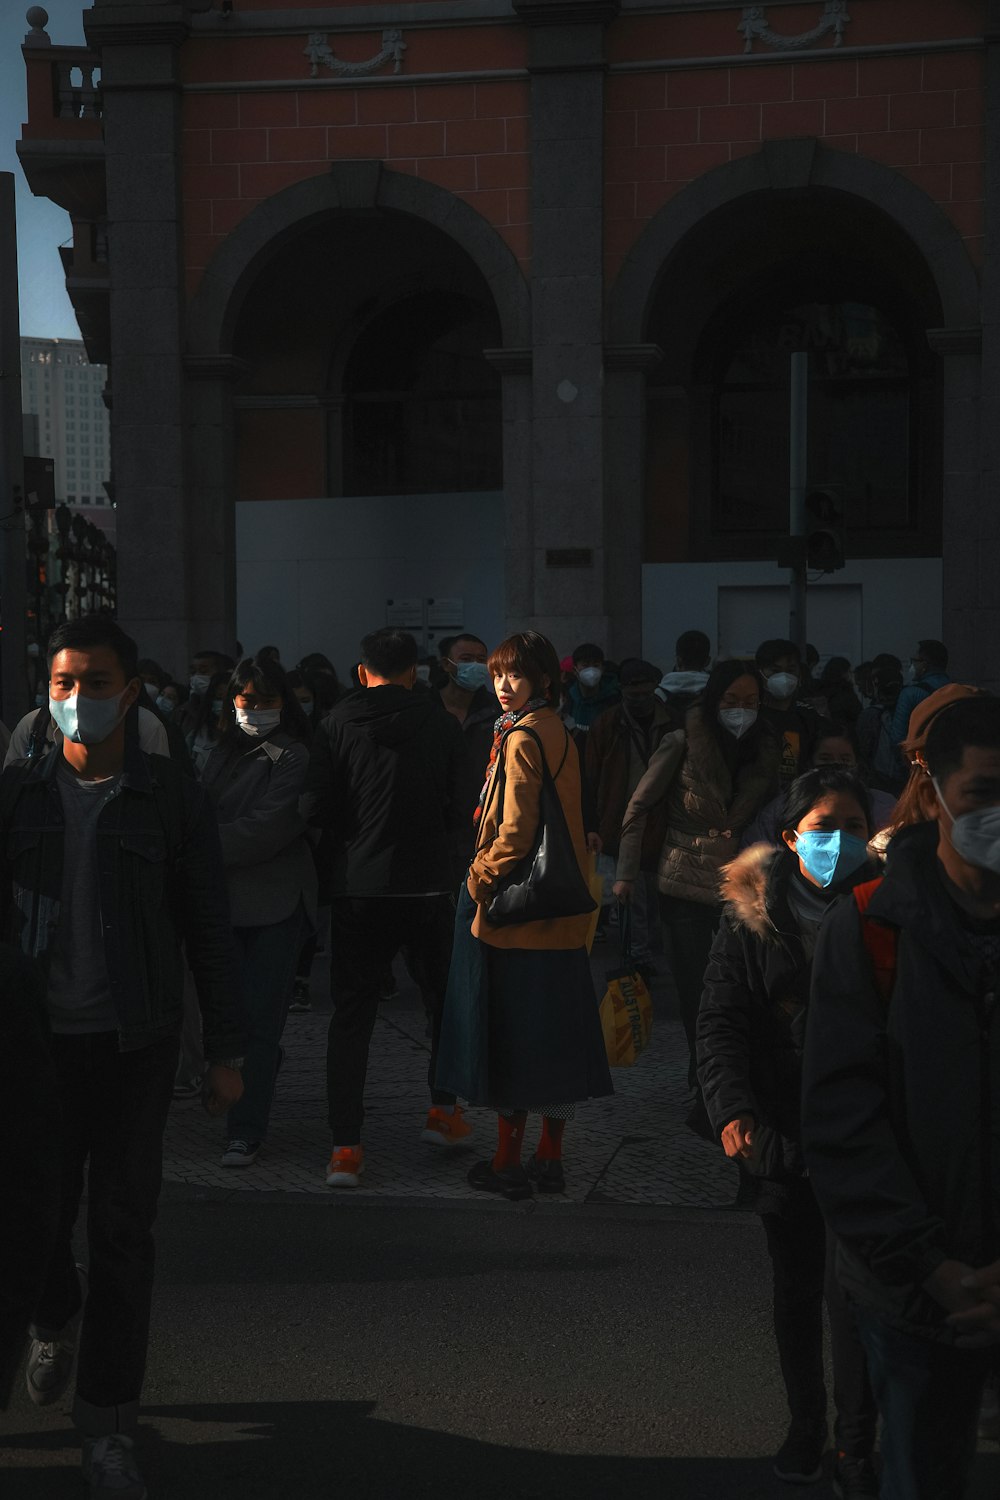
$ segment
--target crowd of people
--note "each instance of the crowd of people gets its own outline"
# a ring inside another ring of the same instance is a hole
[[[608,870],[604,932],[627,903],[634,967],[650,981],[669,970],[688,1047],[689,1125],[733,1159],[738,1202],[760,1215],[773,1268],[774,1334],[791,1417],[774,1471],[792,1484],[819,1480],[828,1443],[823,1304],[832,1330],[835,1492],[845,1500],[951,1500],[965,1493],[982,1404],[1000,1347],[1000,1045],[992,1019],[1000,956],[1000,699],[949,679],[944,645],[920,640],[908,666],[887,653],[856,666],[771,638],[750,657],[714,662],[707,634],[684,631],[669,671],[637,657],[612,664],[594,642],[561,659],[548,639],[528,630],[494,647],[464,631],[422,662],[413,636],[390,627],[367,634],[345,683],[320,652],[286,670],[277,649],[196,652],[182,686],[107,617],[59,625],[48,642],[34,709],[7,734],[0,812],[5,1124],[19,1162],[14,1209],[32,1232],[7,1235],[0,1307],[0,1405],[7,1399],[28,1337],[24,1379],[33,1402],[50,1406],[75,1383],[74,1409],[91,1496],[144,1500],[133,1443],[146,1358],[163,1135],[172,1099],[197,1093],[224,1128],[222,1165],[250,1171],[265,1147],[288,1014],[311,1008],[310,974],[319,943],[329,943],[332,997],[326,1060],[330,1189],[357,1189],[365,1171],[365,1083],[379,1000],[394,993],[393,962],[401,955],[426,1007],[431,1045],[421,1142],[448,1153],[472,1146],[471,1104],[496,1114],[496,1148],[466,1170],[470,1189],[514,1200],[566,1190],[563,1140],[578,1105],[613,1092],[588,955],[593,861]],[[88,1168],[87,1270],[71,1251]]]

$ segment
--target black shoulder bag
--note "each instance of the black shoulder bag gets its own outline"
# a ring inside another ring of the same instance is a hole
[[[526,726],[516,726],[516,731],[528,734],[538,745],[541,757],[541,784],[538,827],[534,845],[509,874],[498,882],[483,915],[492,925],[499,926],[585,915],[594,911],[595,903],[581,871],[553,776],[549,769],[542,742],[534,731]],[[504,748],[501,743],[496,775],[499,792],[497,827],[502,825],[506,776]],[[561,772],[570,748],[570,740],[567,733],[565,753],[555,776]]]

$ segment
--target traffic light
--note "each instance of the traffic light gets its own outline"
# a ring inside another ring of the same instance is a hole
[[[805,499],[807,522],[807,566],[808,570],[829,573],[845,567],[844,507],[840,496],[831,489],[817,489],[808,493]]]

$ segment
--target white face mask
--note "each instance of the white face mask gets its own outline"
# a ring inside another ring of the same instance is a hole
[[[244,733],[251,737],[263,737],[279,727],[281,716],[281,709],[250,711],[235,707],[234,709],[237,725]]]
[[[741,708],[719,709],[718,717],[720,724],[729,732],[739,739],[755,724],[758,716],[758,710]]]
[[[767,679],[767,690],[772,697],[778,700],[784,700],[792,697],[799,686],[799,678],[796,674],[785,672],[777,672]]]
[[[157,699],[159,692],[157,685],[153,683],[145,683],[144,685],[147,696],[154,701]]]
[[[955,850],[968,864],[1000,875],[1000,806],[993,806],[962,814],[955,818],[949,809],[936,779],[931,779],[939,802],[950,822],[950,840]]]
[[[416,680],[429,685],[430,679],[430,669],[429,665],[423,664],[418,664],[416,668]]]
[[[191,693],[200,697],[207,689],[210,682],[210,677],[206,674],[195,674],[191,676],[189,684]]]
[[[594,666],[579,669],[578,676],[581,685],[587,688],[591,688],[596,687],[600,683],[603,673],[602,668]]]

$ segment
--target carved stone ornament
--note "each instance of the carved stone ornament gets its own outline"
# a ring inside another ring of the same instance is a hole
[[[313,33],[309,35],[304,54],[311,63],[310,77],[317,77],[320,65],[341,76],[358,77],[373,74],[390,62],[394,63],[393,72],[398,75],[402,69],[403,55],[407,48],[400,29],[386,29],[382,33],[383,48],[377,55],[363,62],[348,62],[336,57],[324,33]]]
[[[825,0],[823,15],[816,26],[807,32],[796,35],[789,35],[776,32],[769,26],[764,5],[745,6],[738,29],[745,37],[744,53],[751,53],[755,39],[774,49],[793,51],[808,48],[833,31],[833,47],[842,45],[844,30],[851,19],[847,11],[847,0]]]

